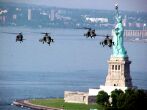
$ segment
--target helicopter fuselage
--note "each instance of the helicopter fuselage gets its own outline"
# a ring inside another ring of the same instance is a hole
[[[95,30],[93,30],[89,29],[87,33],[84,34],[84,37],[85,35],[88,39],[88,37],[95,38],[96,35]]]
[[[51,42],[55,42],[54,41],[51,37],[52,36],[47,36],[45,35],[42,39],[38,40],[44,44],[45,43],[46,43],[50,45]]]
[[[100,42],[101,46],[102,44],[104,48],[105,44],[106,45],[110,47],[113,47],[111,46],[115,44],[114,43],[111,38],[107,37],[103,40],[105,41]]]
[[[18,41],[23,42],[24,38],[23,40],[23,36],[24,35],[20,34],[16,36],[16,43]]]

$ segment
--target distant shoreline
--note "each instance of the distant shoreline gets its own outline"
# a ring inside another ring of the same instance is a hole
[[[13,102],[12,105],[20,106],[21,107],[25,107],[37,110],[62,110],[62,109],[50,107],[38,105],[33,104],[28,101],[30,100],[17,100]]]
[[[37,110],[65,110],[63,109],[68,110],[88,110],[93,109],[98,110],[102,110],[105,108],[101,105],[97,104],[92,104],[76,103],[68,103],[64,101],[64,98],[46,98],[48,99],[44,98],[46,99],[28,99],[24,100],[26,99],[18,100],[15,101],[11,104],[13,105],[21,107],[24,107]]]

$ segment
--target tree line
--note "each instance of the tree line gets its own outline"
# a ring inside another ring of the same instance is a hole
[[[96,99],[97,104],[103,105],[105,109],[106,110],[147,110],[147,91],[139,89],[128,89],[124,91],[126,92],[124,92],[121,90],[116,89],[110,93],[112,94],[110,95],[108,95],[107,92],[103,91],[100,91],[97,96],[97,101]]]

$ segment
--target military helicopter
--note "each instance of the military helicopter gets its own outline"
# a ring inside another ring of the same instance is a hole
[[[16,42],[19,41],[20,43],[24,41],[22,40],[26,40],[22,38],[24,37],[23,36],[22,32],[18,33],[14,33],[4,32],[2,33],[13,34],[17,34],[16,37]]]
[[[44,44],[45,43],[49,44],[50,47],[50,43],[55,41],[54,40],[54,38],[53,40],[49,34],[51,33],[49,33],[45,32],[47,33],[42,33],[40,34],[44,34],[43,38],[42,38],[38,40]]]
[[[111,49],[112,45],[114,45],[114,42],[112,41],[112,37],[111,39],[109,35],[104,36],[106,37],[101,43],[100,41],[100,45],[102,45],[104,47],[106,45],[110,47]]]
[[[88,37],[95,38],[97,36],[95,30],[96,29],[89,28],[85,28],[83,29],[88,29],[87,33],[84,34],[84,37],[85,35],[88,39]]]
[[[19,41],[21,42],[19,43],[23,42],[24,38],[23,40],[23,35],[24,34],[20,33],[16,36],[16,42]]]

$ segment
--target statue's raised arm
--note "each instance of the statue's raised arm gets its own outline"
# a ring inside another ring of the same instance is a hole
[[[115,26],[115,27],[112,31],[113,41],[114,43],[113,48],[113,52],[112,56],[117,57],[126,57],[126,51],[123,44],[123,40],[124,28],[122,22],[122,18],[119,14],[118,7],[117,3],[115,6],[115,12],[116,10],[115,16],[117,23]]]
[[[115,16],[117,17],[115,18],[119,17],[118,5],[119,4],[115,4],[115,8],[116,14]]]

